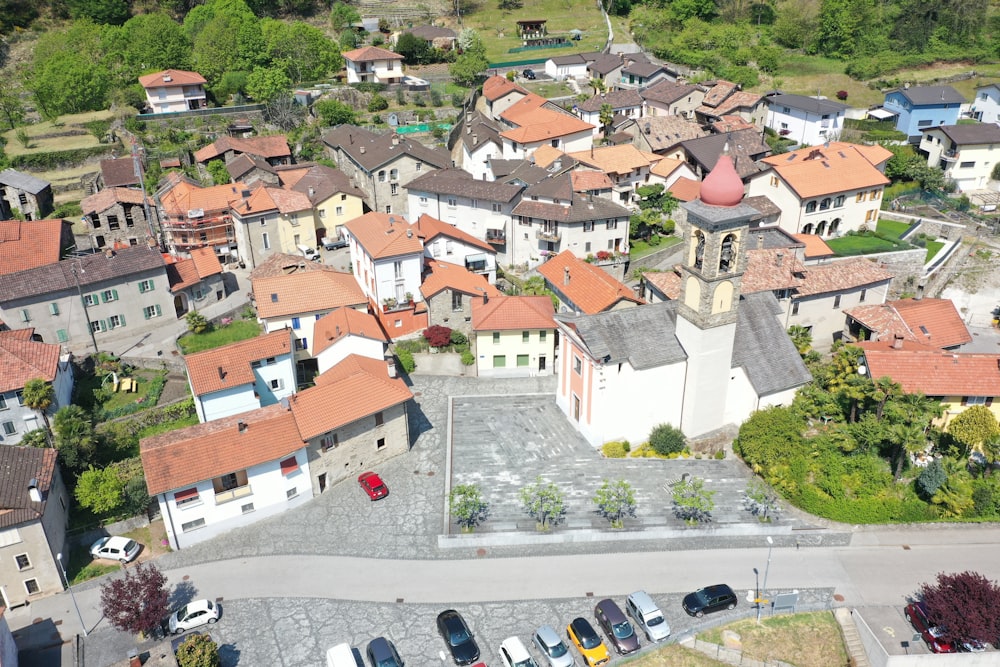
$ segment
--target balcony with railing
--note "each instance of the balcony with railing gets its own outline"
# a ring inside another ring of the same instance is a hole
[[[224,504],[247,496],[252,495],[252,487],[247,483],[246,485],[215,493],[215,501],[216,505]]]
[[[485,242],[495,245],[506,245],[506,234],[504,229],[487,229]]]
[[[951,149],[942,152],[941,157],[941,161],[954,162],[959,159],[958,151]]]
[[[536,230],[536,239],[551,242],[560,242],[561,236],[557,227],[544,227]]]

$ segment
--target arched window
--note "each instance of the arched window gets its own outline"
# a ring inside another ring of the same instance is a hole
[[[804,225],[802,231],[803,234],[812,234],[813,232],[813,227],[812,223],[807,223],[809,224]]]
[[[391,182],[394,182],[398,180],[398,169],[395,169],[395,168],[390,170],[389,174],[389,178]]]
[[[816,211],[817,205],[817,201],[811,201],[806,204],[805,213],[812,213]]]
[[[839,232],[839,226],[841,222],[841,219],[837,218],[831,222],[828,230],[828,234],[832,236],[833,235]]]
[[[694,267],[700,270],[703,266],[705,247],[706,240],[704,234],[698,230],[695,234],[696,247],[695,245]]]
[[[834,207],[841,207],[844,205],[845,201],[845,197],[844,195],[840,195],[835,198],[834,203]]]
[[[825,198],[821,201],[820,206],[820,210],[827,210],[830,208],[832,199],[828,198]]]
[[[386,171],[381,169],[378,173],[378,181],[381,182],[385,182],[386,178]]]
[[[819,222],[816,228],[816,235],[823,236],[826,230],[827,222],[826,220]]]
[[[733,234],[727,234],[722,241],[718,268],[720,272],[729,272],[735,264],[736,256],[736,236]]]

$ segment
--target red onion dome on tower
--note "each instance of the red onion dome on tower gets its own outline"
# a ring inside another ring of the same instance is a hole
[[[715,166],[702,182],[700,189],[700,199],[704,204],[722,207],[732,207],[737,205],[742,201],[744,194],[744,186],[734,167],[732,159],[728,153],[728,147],[720,157]]]

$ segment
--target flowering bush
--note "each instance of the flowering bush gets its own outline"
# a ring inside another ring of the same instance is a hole
[[[613,253],[605,250],[601,250],[596,253],[596,256],[599,261],[605,261],[610,259],[613,257]]]
[[[844,90],[839,90],[836,94],[837,99],[842,101],[847,100],[848,96],[848,92]]]
[[[439,325],[434,325],[429,327],[423,332],[423,336],[431,347],[445,347],[451,343],[451,335],[452,331],[450,328]]]

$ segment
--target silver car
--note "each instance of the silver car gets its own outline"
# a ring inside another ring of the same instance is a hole
[[[554,629],[550,626],[546,625],[537,628],[532,637],[532,641],[544,657],[550,667],[571,667],[576,664],[573,655]]]

